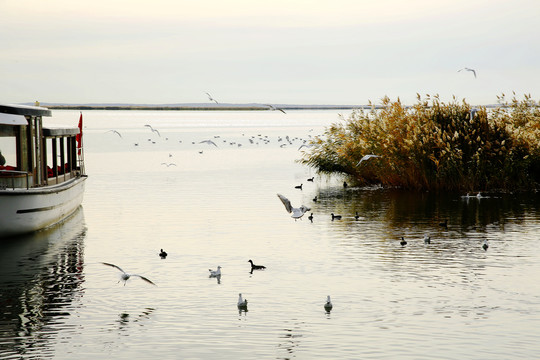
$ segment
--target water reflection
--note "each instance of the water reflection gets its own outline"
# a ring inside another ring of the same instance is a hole
[[[62,327],[63,319],[69,316],[73,308],[84,292],[83,259],[83,243],[86,233],[82,208],[78,209],[72,216],[62,223],[48,229],[27,235],[3,240],[0,244],[0,302],[2,310],[0,314],[0,353],[13,356],[28,356],[35,352],[42,357],[52,352],[51,341],[54,336]]]
[[[286,355],[281,355],[276,358],[286,360],[290,359],[296,356],[295,352],[300,345],[300,341],[303,336],[301,332],[301,328],[303,324],[300,322],[295,324],[292,328],[283,328],[279,335],[280,340],[278,344],[278,350],[284,351]]]
[[[129,334],[124,332],[126,332],[128,327],[131,323],[139,323],[146,320],[150,319],[151,316],[156,309],[148,307],[143,310],[139,315],[133,316],[128,313],[123,312],[118,315],[118,319],[116,321],[119,334],[125,333],[126,337]],[[141,326],[143,324],[137,324]]]

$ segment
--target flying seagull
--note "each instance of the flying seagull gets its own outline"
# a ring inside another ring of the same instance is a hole
[[[457,71],[460,72],[463,70],[469,71],[473,73],[475,78],[477,77],[476,72],[475,70],[470,68],[465,67]]]
[[[113,267],[117,269],[122,272],[121,279],[118,281],[124,281],[124,287],[127,281],[127,280],[134,276],[138,277],[147,282],[153,285],[157,285],[145,277],[142,276],[137,274],[129,274],[119,267],[113,264],[109,263],[102,262],[102,264]]]
[[[378,158],[382,156],[371,154],[367,154],[369,155],[364,155],[358,163],[357,166],[361,164],[362,161],[369,160],[371,158]]]
[[[174,163],[161,163],[161,165],[166,165],[167,167],[174,166],[178,166]]]
[[[160,132],[156,129],[155,129],[150,125],[147,124],[143,126],[148,127],[150,128],[152,132],[156,132],[158,135],[159,136],[161,137]]]
[[[122,136],[118,131],[114,130],[110,130],[106,132],[111,132],[116,133],[121,139],[122,137]]]
[[[207,92],[205,92],[208,97],[210,101],[213,101],[217,104],[219,104],[217,100],[216,100]]]
[[[282,113],[286,114],[286,113],[283,109],[279,108],[276,107],[270,104],[265,104],[263,105],[268,106],[270,110],[275,111],[277,110],[282,112]]]
[[[213,145],[217,147],[217,145],[211,140],[204,140],[198,143],[205,143],[211,145]]]
[[[291,217],[295,219],[295,220],[301,218],[307,211],[311,210],[311,209],[303,205],[298,208],[293,208],[289,200],[284,196],[280,194],[276,194],[280,199],[285,207],[288,213],[292,213]]]

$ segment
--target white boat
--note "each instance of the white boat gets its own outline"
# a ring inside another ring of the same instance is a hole
[[[84,159],[82,145],[82,115],[78,125],[71,128],[55,128],[43,126],[42,116],[51,116],[51,110],[40,106],[0,105],[0,238],[36,231],[58,223],[73,213],[82,203],[86,177],[84,170]]]

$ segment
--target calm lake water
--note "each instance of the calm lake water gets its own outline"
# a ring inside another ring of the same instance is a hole
[[[534,359],[540,354],[540,247],[536,246],[540,233],[539,196],[525,196],[486,194],[487,198],[466,200],[457,194],[406,193],[375,188],[342,188],[343,179],[323,177],[295,162],[300,156],[299,145],[338,119],[337,111],[211,112],[86,111],[84,117],[86,170],[89,175],[83,207],[62,225],[35,234],[0,243],[0,359],[159,359]],[[275,194],[284,194],[295,206],[308,205],[315,219],[294,221]],[[153,280],[157,287],[133,277],[125,285],[118,283],[120,272],[100,262],[109,262]],[[79,113],[75,111],[55,111],[50,123],[77,125]],[[239,292],[248,300],[248,311],[239,311],[236,305]],[[328,314],[323,308],[327,295],[331,295],[334,309]],[[249,259],[268,269],[250,273]],[[222,278],[210,278],[208,269],[222,268]],[[157,255],[162,247],[169,255],[164,261]],[[431,245],[424,244],[423,235],[431,235]],[[488,251],[481,249],[484,239],[489,241]],[[331,212],[344,216],[332,222]],[[401,235],[409,242],[404,248],[400,245]],[[448,230],[438,225],[448,218]],[[219,146],[200,144],[210,139]],[[151,130],[147,124],[158,130],[161,136]]]

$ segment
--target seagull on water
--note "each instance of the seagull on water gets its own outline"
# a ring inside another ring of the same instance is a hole
[[[122,137],[122,135],[120,134],[121,133],[115,130],[110,130],[106,132],[111,132],[116,133],[121,139]]]
[[[160,136],[161,138],[160,132],[156,129],[155,129],[150,125],[147,124],[143,126],[148,127],[152,130],[150,131],[157,133],[159,137]]]
[[[380,155],[368,154],[369,155],[364,155],[361,159],[357,164],[358,167],[362,162],[363,161],[369,160],[369,159],[373,158],[377,158],[381,157]]]
[[[218,265],[217,270],[215,270],[209,269],[210,275],[210,277],[216,277],[221,276],[221,266],[219,266]]]
[[[303,205],[298,208],[294,208],[286,197],[280,194],[276,194],[282,202],[286,209],[288,213],[292,213],[291,217],[295,219],[295,220],[301,218],[307,211],[312,210],[304,205]]]
[[[237,305],[239,309],[246,310],[247,308],[247,303],[248,303],[247,299],[243,299],[242,295],[243,294],[239,293],[239,297],[238,300]]]
[[[465,67],[457,71],[460,72],[463,70],[469,71],[472,72],[475,78],[477,77],[476,72],[475,70],[467,67]]]
[[[205,143],[211,145],[215,145],[213,146],[219,147],[211,140],[204,140],[198,143]]]
[[[131,274],[127,273],[122,269],[116,265],[109,263],[102,262],[102,264],[113,267],[117,269],[122,272],[121,279],[118,281],[124,281],[124,287],[126,283],[132,276],[138,277],[147,282],[153,285],[157,285],[145,277],[137,274]]]
[[[325,304],[324,305],[324,309],[328,312],[332,311],[333,305],[331,301],[330,295],[328,295],[327,298],[327,300]]]

